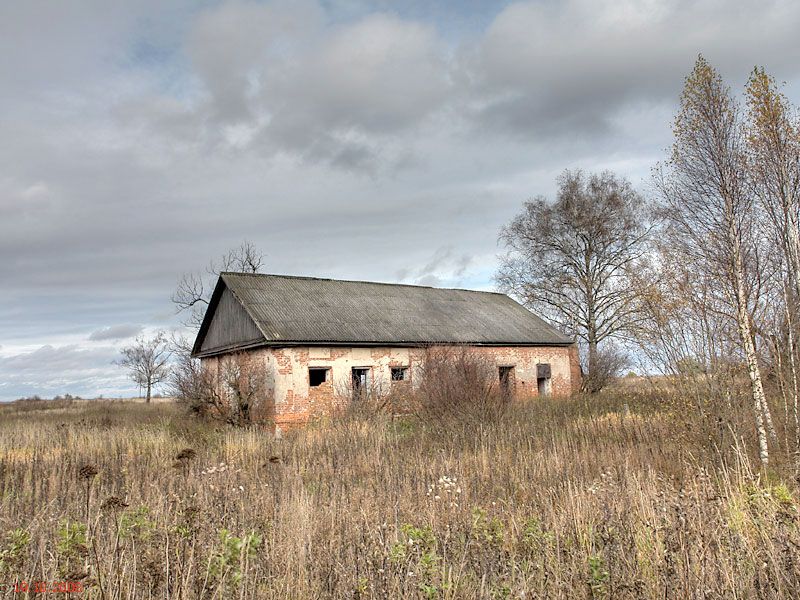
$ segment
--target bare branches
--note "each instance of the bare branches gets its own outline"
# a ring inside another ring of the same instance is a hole
[[[266,368],[262,360],[251,353],[242,352],[217,358],[210,366],[203,366],[199,360],[191,357],[191,348],[187,340],[180,338],[174,341],[177,359],[171,380],[172,390],[178,401],[186,407],[190,413],[240,427],[250,426],[256,421],[268,417],[266,397],[267,391]]]
[[[631,274],[640,268],[645,259],[650,232],[645,203],[627,181],[607,172],[591,175],[567,171],[558,179],[559,191],[555,202],[550,203],[540,196],[524,204],[523,211],[501,230],[500,238],[507,250],[496,278],[501,287],[544,314],[560,327],[576,336],[587,345],[589,352],[589,371],[599,367],[597,347],[605,339],[634,333],[641,318],[640,291],[632,286]]]
[[[178,313],[185,313],[184,325],[199,330],[206,309],[213,291],[216,280],[221,272],[229,271],[251,273],[258,273],[264,265],[264,256],[252,242],[245,241],[237,247],[230,250],[223,255],[218,262],[211,261],[205,270],[205,274],[193,273],[183,274],[180,278],[171,299]]]
[[[152,388],[165,381],[170,375],[169,364],[171,353],[165,334],[160,331],[153,337],[149,339],[139,336],[132,345],[122,348],[121,357],[115,364],[127,369],[132,380],[141,388],[146,389],[146,402],[150,402]]]
[[[217,275],[223,271],[230,271],[250,273],[257,273],[261,270],[264,260],[264,256],[252,242],[246,240],[237,247],[228,251],[221,259],[219,268],[215,269],[212,262],[209,270],[212,274]]]
[[[464,426],[481,427],[502,417],[508,408],[510,399],[498,385],[498,372],[496,364],[469,347],[456,347],[434,346],[425,349],[418,373],[418,415],[435,427],[450,427],[457,422]]]

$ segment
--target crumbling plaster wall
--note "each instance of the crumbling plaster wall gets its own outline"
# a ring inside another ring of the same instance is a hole
[[[275,421],[277,426],[289,426],[307,421],[310,416],[327,411],[340,398],[346,398],[350,385],[353,368],[370,368],[369,389],[379,394],[386,393],[399,382],[391,382],[391,367],[408,367],[411,386],[418,375],[418,366],[424,350],[416,348],[375,347],[288,347],[263,350],[269,355],[266,362],[274,371],[272,391],[275,404]],[[537,376],[537,364],[546,363],[551,365],[551,389],[553,395],[567,395],[576,390],[580,380],[580,370],[577,360],[577,352],[574,347],[474,347],[474,350],[486,356],[498,366],[513,366],[516,397],[532,397],[538,395]],[[309,387],[309,366],[330,368],[329,381],[318,387]]]
[[[369,390],[381,394],[388,393],[394,385],[414,385],[415,378],[419,377],[418,369],[424,349],[418,348],[380,347],[286,347],[282,348],[259,348],[247,351],[251,364],[262,365],[265,372],[265,395],[268,405],[264,407],[264,413],[274,420],[276,427],[283,428],[304,423],[313,415],[324,413],[348,396],[353,368],[368,368],[370,372]],[[504,366],[514,367],[514,387],[516,396],[522,398],[538,396],[537,365],[544,362],[551,366],[551,391],[553,395],[567,395],[579,389],[581,374],[575,345],[568,347],[474,347],[475,351],[487,357],[499,367]],[[329,368],[329,381],[317,387],[309,387],[309,367]],[[408,367],[409,383],[391,381],[391,367]],[[225,355],[202,359],[203,366],[218,374]]]

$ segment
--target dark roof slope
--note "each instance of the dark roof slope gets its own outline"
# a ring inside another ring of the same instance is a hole
[[[457,289],[445,289],[420,286],[275,275],[249,274],[225,272],[221,274],[195,344],[194,354],[214,354],[213,350],[202,345],[223,291],[227,288],[242,305],[265,338],[256,345],[421,345],[433,343],[500,345],[568,345],[573,341],[504,294]]]

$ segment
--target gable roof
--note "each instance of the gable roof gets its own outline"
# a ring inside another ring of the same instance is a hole
[[[254,346],[325,345],[367,345],[417,346],[431,344],[562,346],[571,344],[572,340],[504,294],[460,289],[448,289],[411,285],[325,279],[305,277],[224,272],[220,276],[193,348],[193,356],[206,356]],[[215,332],[231,327],[251,333],[228,340],[206,340],[213,322]],[[214,322],[219,307],[230,306],[231,295],[240,304],[223,327]],[[243,316],[250,319],[251,323],[242,324]]]

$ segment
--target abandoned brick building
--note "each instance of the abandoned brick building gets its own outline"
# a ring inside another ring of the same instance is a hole
[[[269,415],[279,429],[307,421],[315,406],[330,401],[340,390],[366,388],[388,390],[397,385],[414,385],[415,369],[428,345],[468,345],[495,363],[499,382],[517,396],[566,395],[579,386],[580,372],[575,343],[506,295],[497,293],[418,286],[273,275],[221,273],[192,350],[206,368],[219,372],[221,361],[235,353],[245,353],[263,369]]]

